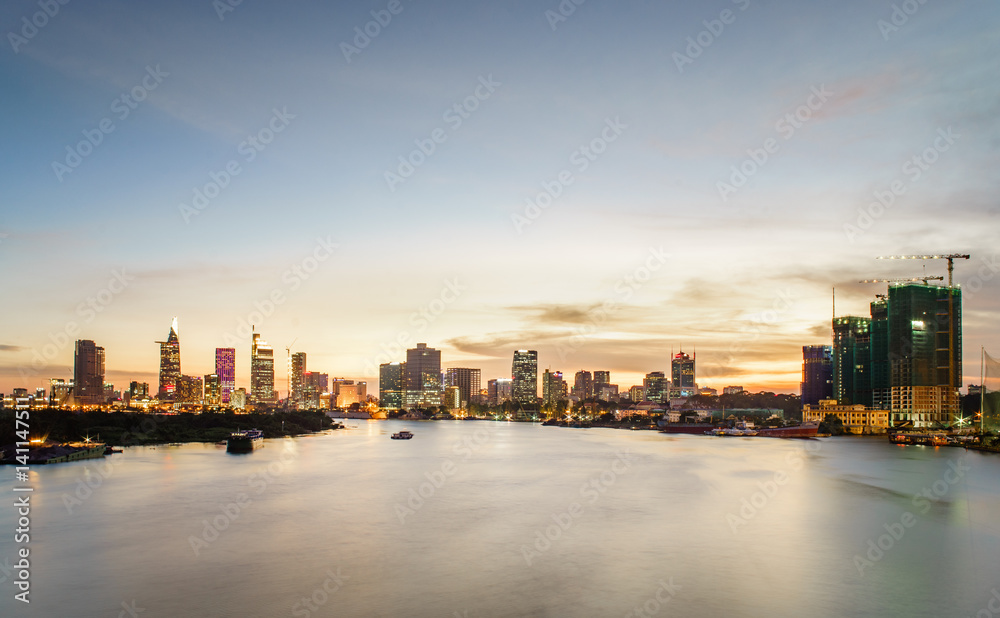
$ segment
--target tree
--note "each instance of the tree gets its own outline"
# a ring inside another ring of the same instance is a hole
[[[836,414],[828,413],[824,418],[819,427],[818,431],[821,433],[828,433],[833,436],[839,436],[845,434],[845,429],[842,421]]]

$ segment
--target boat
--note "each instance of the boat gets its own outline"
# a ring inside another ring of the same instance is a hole
[[[399,432],[391,434],[391,439],[396,440],[408,440],[413,438],[413,434],[408,431],[404,430]]]
[[[105,444],[86,441],[80,442],[59,443],[38,441],[28,448],[21,448],[15,444],[11,444],[0,449],[0,464],[22,465],[29,464],[45,464],[62,463],[87,459],[101,458],[105,456],[107,446]]]
[[[765,428],[758,428],[756,435],[763,437],[790,438],[807,438],[816,437],[818,432],[818,423],[801,423],[803,424],[785,427]]]
[[[716,427],[712,424],[706,423],[680,423],[658,422],[659,430],[661,433],[674,434],[681,434],[704,435],[712,431]]]
[[[263,432],[258,429],[249,429],[251,430],[238,431],[231,433],[227,443],[227,452],[251,452],[256,449],[263,446]]]
[[[107,446],[105,450],[105,455],[113,454],[118,453],[123,453],[123,449],[117,449],[110,446]]]

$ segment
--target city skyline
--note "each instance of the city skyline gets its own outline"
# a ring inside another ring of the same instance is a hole
[[[147,7],[111,2],[77,11],[68,6],[0,62],[11,93],[0,105],[16,123],[2,169],[11,207],[0,225],[0,274],[19,298],[7,306],[0,348],[0,392],[72,376],[74,340],[94,340],[107,350],[107,380],[158,383],[156,342],[172,315],[182,322],[184,373],[211,375],[215,348],[236,348],[237,385],[247,389],[251,325],[263,332],[279,356],[292,341],[324,372],[377,382],[379,363],[404,361],[405,349],[421,340],[442,351],[442,366],[478,367],[486,380],[508,374],[512,349],[538,350],[538,371],[601,367],[623,387],[669,367],[672,345],[697,346],[699,383],[798,393],[802,346],[830,342],[830,288],[837,287],[838,315],[867,315],[871,297],[885,288],[856,283],[865,278],[924,275],[921,262],[879,262],[875,256],[961,250],[973,258],[955,265],[964,303],[963,385],[978,381],[978,349],[1000,350],[998,285],[995,119],[997,43],[990,27],[999,11],[994,4],[924,5],[903,24],[891,25],[892,7],[853,1],[836,7],[738,1],[709,6],[581,5],[562,22],[532,4],[409,5],[357,54],[348,48],[379,6],[299,7],[292,13],[244,4],[221,16],[206,3],[181,2],[153,17]],[[265,63],[246,29],[266,33],[276,41]],[[30,5],[0,9],[9,30],[16,33]],[[283,394],[287,368],[278,357],[273,380]],[[926,275],[945,275],[943,263],[928,260]],[[613,47],[593,44],[618,31]]]

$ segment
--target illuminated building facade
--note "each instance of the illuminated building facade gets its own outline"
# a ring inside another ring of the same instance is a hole
[[[96,345],[93,340],[76,340],[74,363],[74,377],[73,398],[76,403],[82,405],[98,405],[106,402],[104,387],[105,361],[104,348]]]
[[[513,356],[512,370],[513,380],[513,399],[522,404],[529,404],[533,405],[537,403],[538,385],[537,358],[537,350],[516,350]]]
[[[226,405],[231,403],[231,395],[235,388],[236,349],[232,348],[216,348],[215,355],[215,375],[219,376],[221,392],[221,404]]]
[[[693,392],[696,383],[695,376],[695,359],[681,351],[674,355],[671,361],[672,382],[671,386],[674,388]]]
[[[645,397],[645,401],[656,403],[666,403],[668,400],[669,383],[664,372],[656,371],[646,374],[643,385]]]
[[[581,370],[575,373],[574,386],[572,390],[572,395],[580,400],[591,399],[594,395],[594,386],[592,374],[588,371]]]
[[[180,348],[179,343],[177,318],[173,317],[171,327],[166,341],[157,342],[160,346],[160,362],[158,399],[162,401],[173,401],[176,395],[177,383],[181,375]]]
[[[305,352],[299,352],[291,355],[290,360],[289,374],[290,404],[294,407],[303,401],[303,393],[305,385],[304,376],[306,372],[307,357]]]
[[[277,398],[274,388],[274,365],[273,348],[260,338],[260,334],[253,331],[252,336],[251,361],[251,390],[249,394],[252,403],[274,404]]]
[[[204,376],[204,404],[210,406],[217,406],[221,405],[221,378],[216,374],[209,374]]]
[[[566,382],[563,378],[562,372],[557,371],[553,372],[547,369],[543,373],[542,380],[543,404],[547,406],[555,406],[559,400],[568,400],[568,386]]]
[[[445,388],[453,386],[458,387],[459,391],[459,405],[453,407],[460,408],[466,408],[470,402],[477,401],[481,387],[481,370],[473,368],[447,368],[445,371]]]
[[[407,409],[414,408],[425,408],[441,405],[442,390],[441,375],[441,352],[433,348],[428,348],[425,343],[418,343],[416,348],[407,349],[406,374],[406,394],[404,403]]]
[[[803,359],[802,380],[800,387],[802,404],[816,406],[822,400],[831,399],[833,392],[833,363],[832,359],[833,351],[832,346],[824,345],[802,346]]]
[[[513,381],[509,378],[489,379],[487,391],[487,397],[490,405],[501,405],[503,402],[511,400],[513,396]]]
[[[201,377],[194,376],[182,375],[178,381],[174,399],[174,402],[180,404],[201,404],[203,396],[203,382]]]
[[[406,362],[402,363],[386,363],[380,365],[379,380],[379,403],[381,408],[388,410],[399,410],[404,408],[406,385]]]
[[[867,317],[845,316],[833,319],[833,396],[840,405],[861,405],[870,408],[872,403],[870,373],[871,362],[870,339],[871,319]]]

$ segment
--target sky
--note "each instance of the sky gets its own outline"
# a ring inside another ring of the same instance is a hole
[[[838,314],[868,315],[868,302],[886,288],[860,279],[946,274],[944,261],[876,261],[881,254],[969,253],[954,269],[964,296],[964,383],[979,382],[980,346],[1000,357],[997,230],[1000,223],[1000,5],[993,1],[918,2],[721,0],[695,3],[640,1],[457,2],[409,1],[278,3],[100,1],[59,5],[13,0],[0,7],[3,146],[0,150],[0,276],[6,284],[0,336],[0,392],[72,376],[74,340],[90,338],[106,349],[107,379],[122,388],[132,379],[157,384],[158,346],[177,316],[184,374],[212,373],[215,347],[237,348],[237,386],[249,386],[250,323],[275,349],[277,386],[284,396],[286,348],[308,354],[308,369],[377,383],[377,363],[405,360],[405,349],[420,341],[441,350],[444,367],[482,367],[484,380],[510,376],[513,350],[538,349],[540,371],[608,370],[623,390],[651,371],[668,371],[671,351],[696,352],[700,386],[798,392],[802,345],[829,344],[832,288]]]

